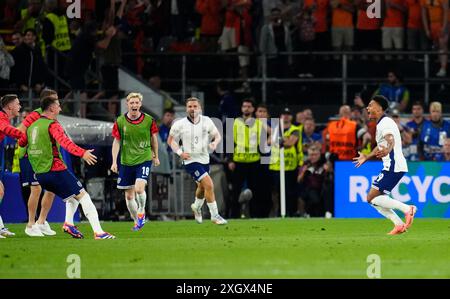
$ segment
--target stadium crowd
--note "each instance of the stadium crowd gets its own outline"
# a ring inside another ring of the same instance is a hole
[[[281,52],[343,50],[417,50],[438,49],[446,53],[448,46],[448,25],[450,18],[447,1],[439,0],[382,0],[381,18],[368,18],[366,11],[369,4],[361,0],[272,0],[96,0],[82,0],[81,19],[67,19],[66,12],[69,3],[64,0],[5,0],[0,5],[0,26],[2,38],[0,42],[0,89],[2,93],[15,92],[22,96],[32,94],[37,98],[45,87],[52,87],[54,74],[68,81],[71,89],[63,94],[67,98],[78,92],[83,99],[117,99],[121,97],[118,80],[118,67],[124,65],[147,80],[153,88],[160,90],[161,82],[152,65],[143,55],[147,53],[170,51],[179,52],[212,52],[263,53],[267,55],[268,76],[282,78],[294,73],[301,77],[314,77],[313,61],[306,56],[294,57],[277,54]],[[257,128],[266,128],[267,137],[285,148],[287,210],[288,216],[333,216],[333,162],[339,160],[351,160],[360,151],[371,151],[375,143],[375,124],[368,120],[363,98],[356,96],[352,106],[341,106],[336,117],[323,127],[317,127],[313,111],[306,109],[295,113],[286,107],[277,116],[264,105],[257,105],[253,99],[246,98],[240,106],[227,87],[219,82],[217,92],[220,98],[220,112],[222,119],[242,117],[235,125],[254,133]],[[386,83],[381,84],[375,93],[386,96],[391,101],[391,115],[398,123],[402,136],[405,157],[411,161],[448,161],[450,157],[450,123],[442,118],[442,104],[433,101],[427,108],[420,102],[411,102],[408,89],[402,84],[402,76],[396,71],[389,71]],[[226,156],[225,167],[232,195],[227,203],[226,217],[265,217],[278,215],[279,161],[271,160],[278,149],[272,145],[271,151],[250,157]],[[101,75],[101,89],[91,92],[92,81],[87,80],[86,73],[91,67],[94,56]],[[237,59],[233,56],[224,59],[234,59],[238,66],[237,75],[244,81],[249,77],[250,57],[244,55]],[[165,111],[159,133],[162,140],[166,141],[175,113],[170,108]],[[260,120],[280,116],[285,130],[281,131]],[[447,55],[440,55],[438,77],[446,77]],[[251,189],[253,195],[248,212],[241,208],[247,199],[241,190]],[[109,101],[104,108],[116,116],[119,110],[115,101]],[[418,60],[414,55],[391,57],[387,54],[382,61],[403,59]],[[407,123],[399,114],[411,112],[413,117]],[[269,164],[259,163],[264,156],[271,158]],[[86,116],[86,107],[81,107],[80,116]],[[360,59],[381,59],[375,56]],[[244,82],[242,89],[250,88]]]
[[[52,75],[48,74],[45,62],[53,72],[69,81],[72,91],[80,91],[85,98],[114,98],[118,97],[117,68],[122,64],[147,79],[155,72],[153,64],[143,55],[156,52],[213,52],[266,53],[268,60],[268,76],[281,78],[294,73],[301,77],[310,77],[314,75],[313,61],[307,56],[295,56],[277,55],[281,52],[304,51],[359,50],[417,50],[438,49],[446,53],[448,46],[448,32],[446,22],[450,21],[447,1],[392,0],[380,1],[380,17],[369,18],[366,11],[370,3],[360,0],[139,0],[91,0],[81,1],[81,18],[68,19],[66,13],[70,3],[63,0],[5,0],[0,5],[0,24],[1,34],[12,57],[2,48],[2,64],[1,88],[9,87],[26,93],[30,88],[38,98],[40,88],[46,85],[52,88]],[[102,76],[102,90],[92,95],[86,94],[88,82],[84,78],[94,56],[99,60],[99,71]],[[250,65],[254,60],[247,56],[238,56],[238,76],[244,80],[248,78]],[[438,77],[446,77],[447,55],[440,55]],[[386,60],[403,58],[385,55]],[[117,107],[109,105],[108,109],[114,113]],[[418,60],[414,55],[408,55],[407,59]],[[241,87],[248,90],[248,83]],[[33,54],[32,64],[28,57]],[[222,59],[236,59],[232,56]],[[54,55],[58,64],[56,69]]]

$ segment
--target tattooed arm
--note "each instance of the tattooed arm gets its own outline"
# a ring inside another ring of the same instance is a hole
[[[378,145],[377,149],[379,150],[375,153],[375,155],[377,158],[381,158],[386,156],[391,152],[394,147],[395,143],[394,138],[392,134],[388,134],[384,136],[384,137],[387,143],[387,147],[381,146],[383,145]]]
[[[392,134],[388,134],[384,136],[384,137],[387,142],[387,147],[380,145],[374,148],[370,154],[366,154],[359,152],[358,151],[359,156],[354,158],[353,159],[353,164],[354,162],[356,168],[360,167],[363,164],[370,159],[375,156],[377,158],[381,158],[389,154],[392,150],[395,144],[394,138]]]

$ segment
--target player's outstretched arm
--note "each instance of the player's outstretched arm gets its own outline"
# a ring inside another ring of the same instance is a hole
[[[151,137],[152,158],[152,159],[154,166],[159,166],[160,164],[159,158],[158,155],[158,143],[157,134],[159,133],[153,133]]]
[[[28,142],[26,133],[25,135],[24,133],[21,138],[18,141],[19,146],[23,147],[27,146]]]
[[[90,150],[86,150],[83,155],[82,158],[84,160],[89,164],[87,165],[93,165],[97,163],[97,157],[93,154],[91,153],[95,150],[92,149],[88,149]]]
[[[25,134],[28,127],[33,123],[40,118],[41,115],[38,112],[34,111],[33,111],[25,117],[25,119],[19,124],[17,128]]]
[[[27,128],[23,123],[20,123],[17,127],[17,129],[24,133],[25,135]]]
[[[369,155],[364,154],[359,151],[358,152],[359,156],[353,158],[353,163],[354,163],[356,168],[358,168],[363,164],[369,159]]]
[[[112,146],[112,160],[111,171],[115,173],[118,173],[118,169],[117,162],[118,154],[120,150],[120,140],[119,140],[116,138],[114,138]]]
[[[86,150],[80,147],[73,142],[65,133],[61,125],[57,122],[54,122],[50,125],[49,130],[50,136],[62,147],[67,150],[71,154],[79,157],[83,157],[85,153]]]
[[[4,133],[6,135],[12,138],[16,139],[20,139],[23,135],[24,133],[10,124],[11,123],[4,121],[6,122],[0,122],[0,131]]]
[[[221,142],[222,138],[218,130],[216,128],[213,133],[213,140],[209,146],[211,151],[214,152],[216,149],[219,143]]]
[[[175,140],[174,136],[170,135],[169,136],[167,142],[171,148],[172,148],[173,152],[180,156],[180,157],[182,160],[186,160],[190,159],[190,155],[188,153],[184,153]]]
[[[387,147],[381,146],[383,145],[377,145],[379,146],[375,148],[375,155],[377,158],[381,158],[387,156],[392,150],[394,148],[395,142],[394,138],[392,134],[388,134],[384,136],[384,137],[387,143]]]
[[[367,161],[374,157],[378,151],[378,147],[375,147],[370,154],[365,154],[358,151],[359,156],[354,158],[353,159],[353,163],[354,163],[356,168],[358,168]]]

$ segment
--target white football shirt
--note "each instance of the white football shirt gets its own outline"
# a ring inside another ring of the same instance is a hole
[[[172,136],[177,144],[181,139],[182,145],[182,150],[190,155],[191,159],[183,161],[185,165],[196,162],[203,164],[209,164],[209,144],[211,143],[212,137],[219,131],[211,119],[207,116],[199,115],[199,121],[195,124],[187,117],[175,121],[172,126],[169,135]]]
[[[406,172],[408,171],[406,159],[404,157],[402,149],[402,142],[400,132],[397,125],[394,120],[386,116],[382,116],[382,117],[378,122],[376,128],[376,139],[377,145],[387,146],[387,142],[384,137],[389,134],[392,134],[394,138],[394,147],[390,153],[386,156],[382,158],[383,164],[383,170],[391,171],[396,172]]]

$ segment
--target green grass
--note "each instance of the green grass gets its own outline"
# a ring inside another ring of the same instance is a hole
[[[117,240],[93,240],[89,225],[84,223],[79,226],[87,239],[78,240],[60,232],[59,225],[51,224],[54,229],[59,229],[55,237],[29,238],[23,233],[24,225],[9,225],[10,230],[16,232],[17,236],[0,240],[0,278],[65,278],[68,265],[66,260],[69,254],[78,254],[81,260],[81,278],[367,278],[366,272],[369,265],[367,258],[371,253],[381,256],[381,278],[450,278],[450,221],[442,219],[416,219],[409,232],[398,236],[386,236],[391,227],[390,221],[378,219],[268,219],[264,220],[231,220],[228,226],[216,226],[207,221],[200,226],[193,221],[159,222],[148,222],[142,232],[131,232],[131,223],[103,223],[103,228],[117,236]]]

